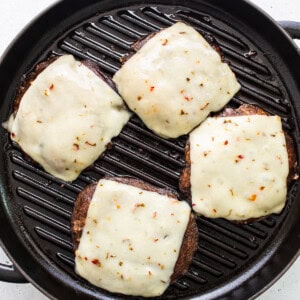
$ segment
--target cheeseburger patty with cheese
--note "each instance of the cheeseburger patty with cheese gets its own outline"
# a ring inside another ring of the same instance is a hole
[[[289,135],[283,131],[280,117],[267,115],[262,109],[249,105],[243,105],[236,110],[228,109],[218,116],[209,118],[191,133],[186,148],[186,166],[182,173],[180,180],[180,189],[191,199],[193,210],[199,214],[211,218],[223,218],[238,221],[247,221],[265,216],[274,213],[280,213],[285,205],[287,194],[287,184],[298,177],[296,171],[297,161],[293,141]]]
[[[35,71],[29,75],[15,101],[15,111],[6,124],[6,128],[10,131],[12,140],[16,142],[27,155],[42,166],[45,170],[56,177],[68,181],[73,181],[78,177],[81,171],[92,164],[105,150],[107,145],[114,136],[118,135],[129,119],[130,115],[126,108],[122,99],[106,81],[96,65],[89,61],[82,62],[76,61],[72,55],[66,55],[37,64]]]
[[[126,62],[114,76],[113,80],[116,84],[118,91],[131,110],[139,116],[148,128],[164,138],[175,138],[188,133],[208,116],[209,112],[221,110],[239,90],[240,86],[234,74],[226,63],[222,62],[221,56],[196,30],[181,21],[151,36],[141,43],[142,47],[132,56]]]

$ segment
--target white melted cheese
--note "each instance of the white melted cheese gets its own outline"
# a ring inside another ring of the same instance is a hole
[[[177,260],[190,215],[191,210],[188,204],[169,197],[128,185],[109,180],[102,179],[99,182],[89,207],[85,225],[75,259],[77,273],[93,284],[109,291],[130,295],[136,295],[148,297],[161,295],[168,286]]]
[[[15,118],[12,116],[6,125],[11,133],[11,138],[18,143],[25,153],[38,163],[50,174],[67,181],[75,180],[83,169],[92,164],[106,148],[106,146],[114,136],[118,135],[130,116],[120,96],[89,68],[77,61],[70,54],[58,58],[37,76],[22,98]]]
[[[197,31],[183,23],[179,22],[174,25],[159,32],[153,37],[134,55],[127,61],[115,75],[113,79],[117,86],[119,92],[129,107],[142,119],[146,126],[164,138],[175,138],[181,135],[186,134],[203,121],[211,111],[218,111],[229,101],[240,88],[235,76],[227,64],[222,62],[220,56]]]
[[[286,144],[280,117],[272,116],[253,115],[244,116],[209,118],[190,134],[191,182],[191,190],[193,207],[194,211],[207,217],[216,218],[220,217],[232,220],[243,220],[261,217],[273,213],[280,213],[286,202],[287,187],[286,183],[289,170]]]

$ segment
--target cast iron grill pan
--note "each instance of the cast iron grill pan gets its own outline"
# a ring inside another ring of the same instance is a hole
[[[5,163],[10,190],[13,196],[12,203],[8,203],[14,213],[25,237],[25,243],[29,249],[44,261],[48,272],[62,281],[65,286],[73,286],[79,299],[85,295],[86,299],[102,299],[108,297],[121,300],[125,296],[112,294],[92,286],[74,273],[74,259],[70,231],[70,220],[75,197],[86,185],[96,181],[106,175],[114,176],[127,175],[139,178],[159,187],[167,187],[178,191],[178,179],[184,164],[184,148],[187,136],[174,140],[166,140],[159,137],[146,128],[138,117],[134,115],[119,135],[112,142],[112,147],[73,183],[66,183],[49,175],[40,168],[27,160],[17,146],[10,141],[8,132],[4,134]],[[102,13],[100,8],[97,14],[83,20],[78,16],[71,26],[57,29],[58,34],[56,39],[44,42],[44,50],[30,57],[30,62],[23,69],[23,74],[28,73],[36,63],[52,55],[72,54],[79,59],[88,59],[97,63],[107,75],[111,76],[121,67],[120,58],[131,52],[131,44],[150,33],[169,26],[179,20],[191,25],[209,39],[214,36],[220,46],[223,53],[242,86],[240,91],[228,105],[235,108],[244,103],[256,104],[271,113],[282,117],[284,128],[292,133],[297,141],[298,127],[295,121],[290,96],[275,66],[266,55],[266,45],[258,43],[250,31],[244,32],[234,23],[229,23],[218,11],[200,3],[195,10],[184,6],[156,5],[130,5]],[[216,288],[223,287],[225,293],[229,283],[233,284],[229,289],[234,290],[241,284],[245,284],[245,273],[258,267],[263,263],[264,251],[276,239],[281,227],[287,223],[295,202],[298,183],[296,182],[288,194],[288,203],[281,215],[272,215],[261,221],[248,225],[239,225],[220,219],[210,220],[203,217],[196,217],[200,235],[198,249],[188,273],[184,277],[172,284],[161,298],[170,299],[204,295],[208,296]],[[17,90],[18,83],[16,80],[11,90]],[[9,116],[7,109],[6,115],[1,114],[3,120]],[[12,113],[13,96],[9,101]],[[56,295],[67,295],[61,291]],[[248,291],[248,296],[255,291]]]

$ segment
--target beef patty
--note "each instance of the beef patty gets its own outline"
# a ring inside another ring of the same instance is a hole
[[[179,180],[179,188],[180,190],[188,201],[191,201],[191,184],[190,180],[191,172],[190,147],[189,141],[187,143],[185,150],[185,159],[186,163]],[[298,179],[297,160],[295,146],[292,138],[285,130],[284,132],[288,156],[289,169],[289,173],[287,179],[288,186],[293,180]],[[238,109],[227,108],[215,115],[217,117],[243,116],[246,115],[270,115],[262,109],[256,106],[248,104],[242,104]],[[257,219],[247,219],[245,223],[259,220]]]
[[[192,260],[198,244],[198,231],[195,216],[191,214],[182,243],[181,248],[174,270],[174,272],[171,277],[171,282],[175,281],[186,273]],[[75,252],[78,248],[88,211],[89,206],[96,188],[96,183],[87,186],[78,196],[75,202],[71,222],[71,228],[74,251]],[[154,192],[176,199],[178,198],[172,191],[155,187],[149,184],[137,179],[126,177],[105,177],[105,179],[111,180],[136,187],[148,191]]]

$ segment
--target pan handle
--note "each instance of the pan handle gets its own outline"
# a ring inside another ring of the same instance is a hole
[[[23,276],[16,268],[14,265],[10,264],[11,265],[7,264],[0,263],[0,281],[2,281],[14,283],[28,283],[28,282]]]
[[[296,39],[300,39],[300,22],[292,21],[278,21],[279,25],[292,37],[290,38]]]
[[[2,263],[0,263],[0,281],[15,283],[29,283],[19,271],[14,264]],[[3,245],[1,239],[0,242],[0,247],[1,255],[1,259],[5,259],[6,255],[4,246]]]

